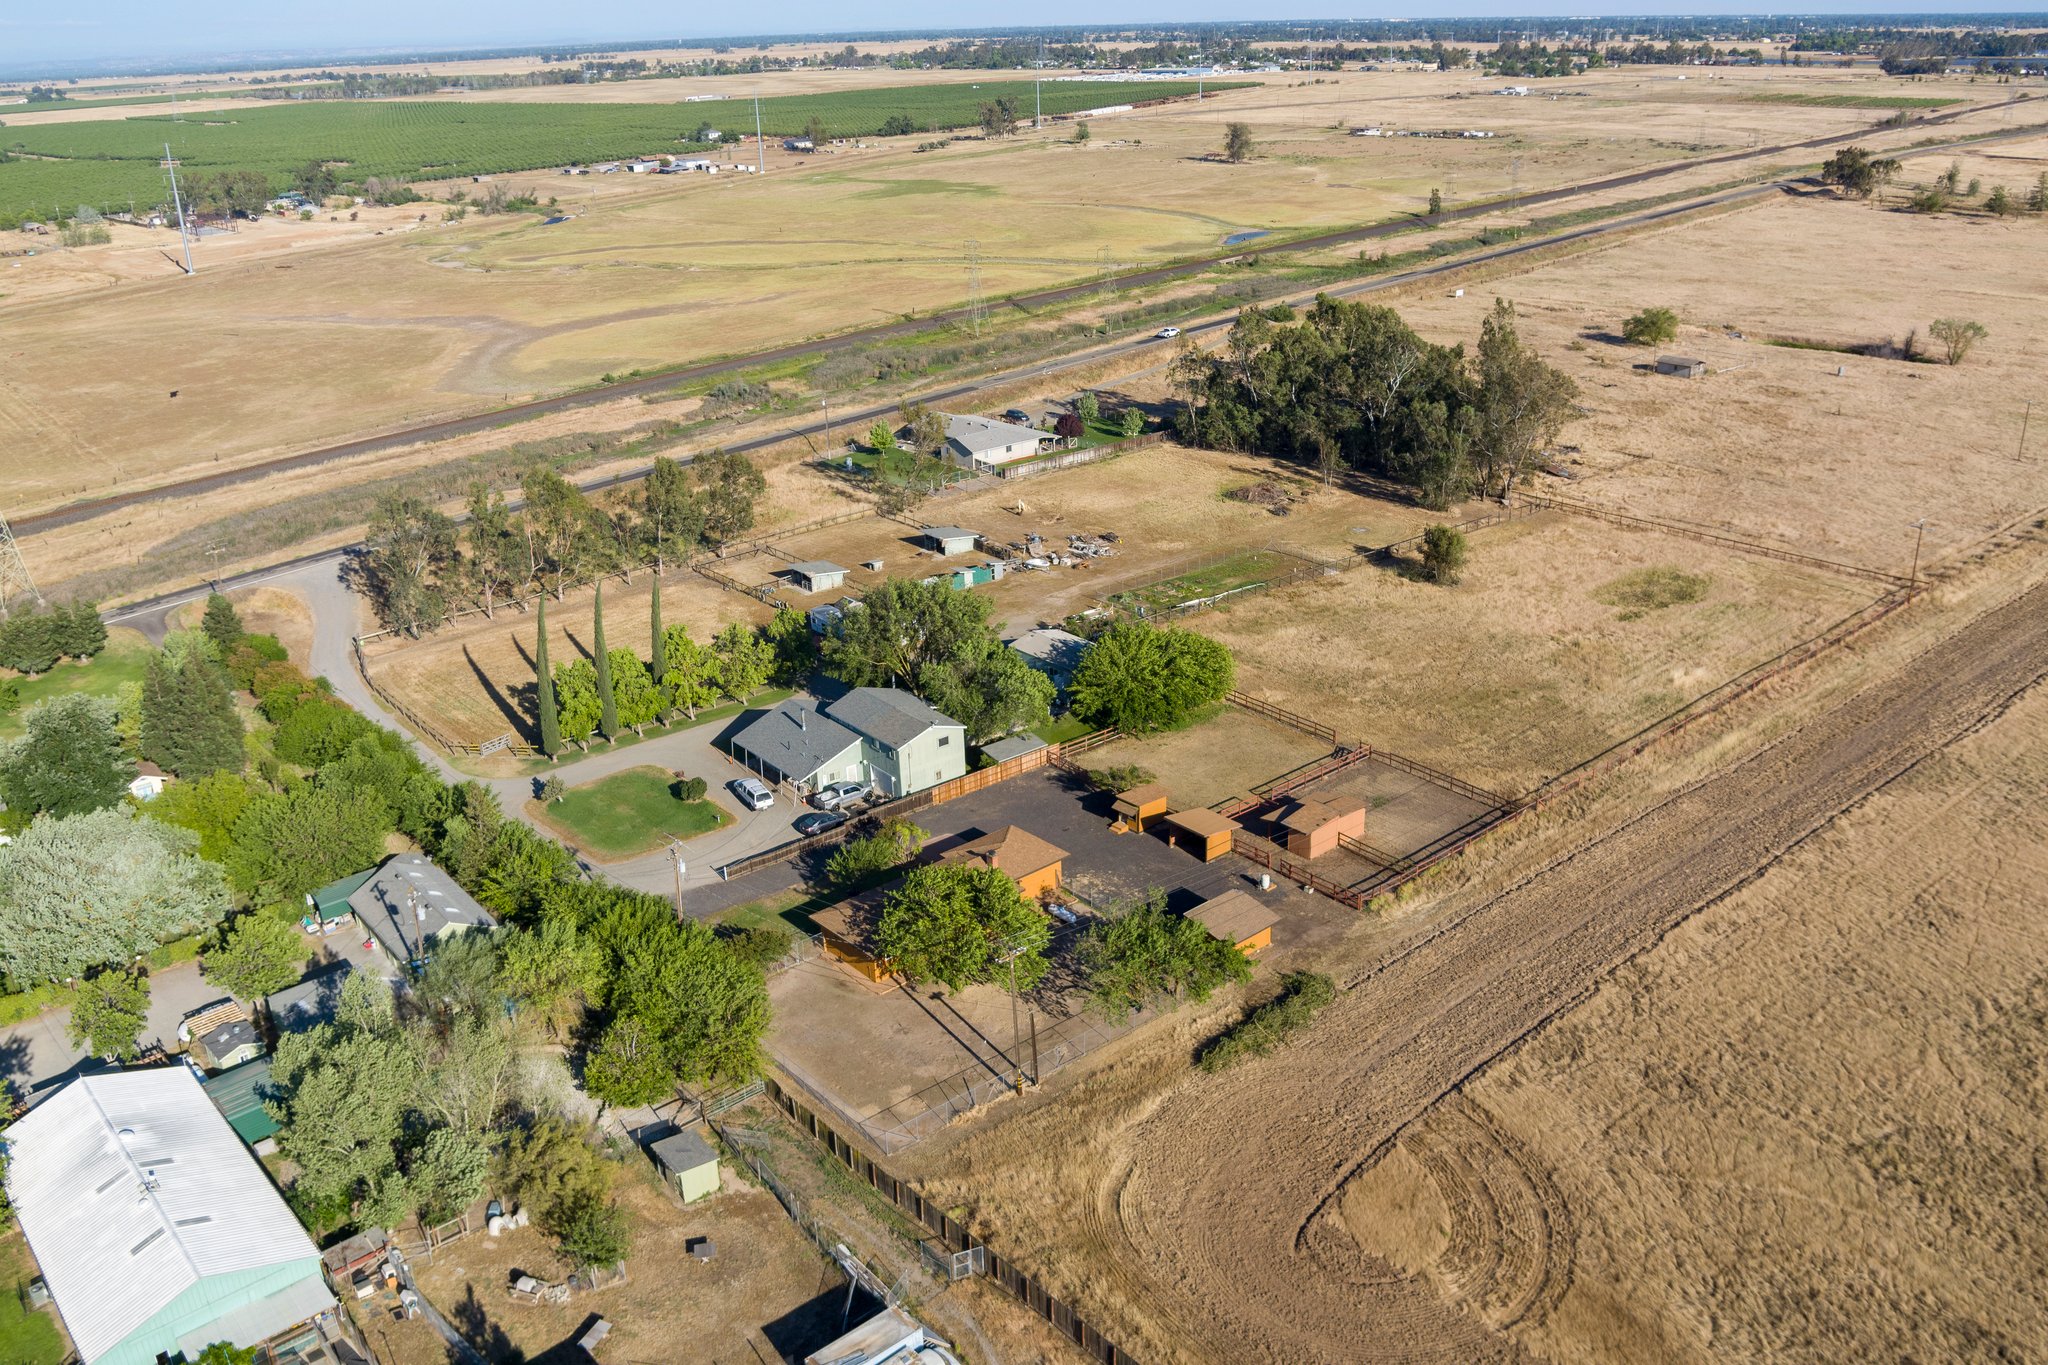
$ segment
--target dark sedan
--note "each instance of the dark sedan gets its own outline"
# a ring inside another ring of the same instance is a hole
[[[808,837],[829,831],[847,823],[850,817],[846,814],[835,811],[820,811],[805,814],[794,821],[794,828],[799,835]]]

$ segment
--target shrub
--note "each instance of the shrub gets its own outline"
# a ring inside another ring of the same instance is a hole
[[[854,892],[877,884],[917,855],[928,836],[924,830],[906,820],[890,819],[875,834],[847,841],[833,854],[826,867],[826,878],[833,887],[843,892]]]
[[[1054,434],[1064,439],[1077,439],[1085,433],[1085,424],[1081,416],[1076,413],[1061,413],[1054,422]]]
[[[288,653],[275,636],[264,634],[244,634],[227,651],[225,666],[238,689],[254,693],[257,675],[265,666],[288,662]]]
[[[1425,528],[1422,550],[1422,576],[1432,582],[1448,586],[1458,582],[1467,557],[1467,544],[1464,534],[1455,527],[1438,524]]]
[[[1205,1047],[1196,1063],[1205,1072],[1218,1073],[1247,1058],[1269,1054],[1311,1023],[1315,1015],[1335,998],[1334,983],[1325,975],[1298,971],[1284,976],[1282,994],[1251,1012]]]
[[[1138,764],[1125,764],[1107,768],[1087,770],[1086,777],[1091,786],[1100,791],[1117,792],[1148,784],[1157,780],[1156,774]]]
[[[676,792],[679,799],[685,801],[696,801],[705,798],[709,788],[706,779],[699,777],[688,777],[681,780],[676,786]]]
[[[1952,366],[1960,365],[1976,342],[1989,335],[1987,329],[1981,324],[1972,320],[1947,318],[1937,320],[1929,326],[1929,334],[1943,345],[1946,363]]]
[[[756,926],[731,936],[728,941],[733,952],[744,960],[763,968],[781,959],[789,952],[794,937],[789,931],[773,926]]]
[[[1663,307],[1651,307],[1643,310],[1625,321],[1623,325],[1623,337],[1631,343],[1646,346],[1668,343],[1677,336],[1678,318],[1674,311]]]

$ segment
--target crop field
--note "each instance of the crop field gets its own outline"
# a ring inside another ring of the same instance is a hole
[[[435,179],[497,173],[702,148],[689,139],[698,124],[714,118],[712,105],[561,103],[490,103],[321,101],[224,111],[178,120],[162,115],[8,129],[3,144],[25,157],[0,164],[0,218],[47,210],[52,203],[126,209],[131,199],[153,205],[167,192],[160,161],[166,141],[191,173],[259,170],[282,190],[294,170],[316,160],[335,166],[351,182],[374,176]],[[1029,81],[992,81],[973,85],[950,83],[772,97],[760,101],[763,130],[772,138],[799,134],[817,117],[834,137],[874,136],[891,117],[905,117],[925,132],[975,125],[982,105],[1006,97],[1028,114],[1035,86]],[[1194,82],[1045,83],[1044,111],[1055,114],[1195,94]],[[730,124],[752,123],[738,101],[720,101],[714,117]]]
[[[1836,93],[1830,94],[1799,92],[1761,92],[1743,96],[1747,102],[1838,109],[1911,110],[1936,109],[1962,103],[1961,98]]]

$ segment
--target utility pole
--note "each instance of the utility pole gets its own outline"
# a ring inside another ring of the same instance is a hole
[[[220,583],[220,559],[226,548],[224,544],[215,543],[207,546],[205,552],[211,557],[212,569],[211,584],[213,591],[218,592]]]
[[[165,143],[163,165],[168,171],[179,228],[186,272],[189,276],[196,273],[192,259],[189,236],[180,192],[176,178],[176,168],[179,163],[171,154],[170,145]]]
[[[2016,460],[2024,461],[2025,445],[2031,413],[2031,400],[2027,400],[2025,410],[2023,414],[2023,420]]]
[[[979,259],[978,239],[968,239],[965,245],[968,253],[968,309],[970,325],[974,335],[978,337],[981,332],[984,310],[981,291],[981,273]]]
[[[765,145],[762,133],[762,125],[758,92],[754,97],[754,109],[756,121],[757,143],[757,172],[765,175]]]
[[[1016,1093],[1021,1094],[1024,1089],[1024,1071],[1021,1065],[1022,1032],[1020,1024],[1015,972],[1015,962],[1024,949],[1019,945],[1008,949],[998,960],[1007,963],[1009,970],[1009,991],[1012,1008],[1012,1046],[1009,1057],[1012,1067],[1012,1085]]]
[[[1924,517],[1910,524],[1916,531],[1916,538],[1909,584],[1909,597],[1917,592],[1917,571],[1925,529],[1929,522]]]
[[[686,866],[681,842],[671,837],[666,851],[673,865],[675,892],[675,906],[678,923],[683,919],[683,890]]]

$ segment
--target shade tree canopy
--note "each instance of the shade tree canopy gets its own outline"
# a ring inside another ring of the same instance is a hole
[[[956,992],[971,984],[1013,980],[1020,991],[1035,985],[1047,971],[1046,949],[1050,941],[1049,917],[1024,899],[1015,880],[998,868],[974,864],[938,864],[913,870],[885,900],[874,938],[877,953],[911,981],[937,980]]]
[[[1082,654],[1068,691],[1073,713],[1091,722],[1136,734],[1182,725],[1201,708],[1224,699],[1234,683],[1234,662],[1225,646],[1183,627],[1158,628],[1143,620],[1119,622],[1098,636]]]

